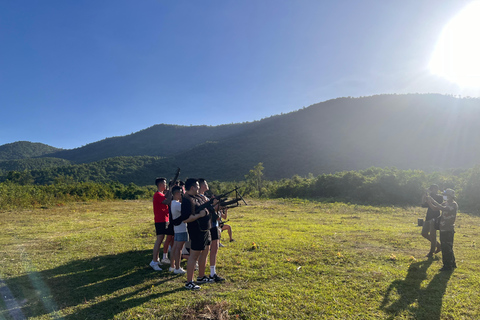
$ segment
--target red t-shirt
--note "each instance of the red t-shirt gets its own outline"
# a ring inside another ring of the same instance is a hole
[[[168,205],[162,203],[166,198],[164,194],[158,191],[154,194],[153,198],[153,202],[154,220],[155,223],[160,222],[169,222],[169,209]]]

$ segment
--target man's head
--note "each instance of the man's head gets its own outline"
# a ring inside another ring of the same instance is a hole
[[[443,195],[447,197],[448,198],[446,199],[451,201],[455,199],[455,191],[452,189],[448,188],[444,191]]]
[[[201,194],[205,193],[205,191],[209,190],[208,184],[206,180],[202,178],[198,179],[198,180],[200,188],[199,193]]]
[[[430,193],[436,194],[437,192],[438,194],[439,189],[438,185],[434,184],[432,184],[429,188]]]
[[[172,195],[174,200],[181,200],[182,196],[182,191],[183,191],[181,187],[177,186],[176,186],[172,188]]]
[[[160,177],[161,178],[156,178],[155,183],[155,184],[160,192],[163,192],[166,188],[166,178]]]
[[[186,193],[191,194],[189,195],[194,195],[198,194],[199,186],[198,180],[194,178],[190,178],[185,181],[185,187]]]

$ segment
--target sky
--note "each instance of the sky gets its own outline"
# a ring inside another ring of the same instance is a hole
[[[57,148],[72,149],[110,137],[127,135],[161,123],[183,125],[216,125],[259,120],[274,115],[294,111],[326,100],[349,96],[356,97],[390,93],[437,93],[479,97],[479,86],[465,85],[453,77],[432,68],[432,58],[439,45],[446,46],[440,39],[446,28],[473,1],[453,0],[404,0],[400,1],[368,0],[206,0],[176,1],[156,0],[101,0],[24,0],[0,2],[0,145],[20,141],[40,142]],[[464,43],[471,43],[472,34],[466,34]],[[464,68],[471,69],[471,65],[464,63]]]

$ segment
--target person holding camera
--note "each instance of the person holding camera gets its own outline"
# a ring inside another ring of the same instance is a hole
[[[427,196],[427,202],[432,207],[442,211],[442,215],[440,217],[440,221],[439,225],[441,246],[443,266],[439,271],[450,271],[457,267],[453,249],[456,216],[458,211],[458,205],[455,200],[455,191],[451,189],[447,189],[443,192],[446,199],[441,205],[430,196]]]
[[[435,224],[436,219],[440,218],[440,210],[433,208],[429,205],[427,201],[427,197],[429,196],[434,199],[438,203],[443,203],[443,197],[438,193],[439,189],[438,185],[434,184],[428,188],[423,196],[422,201],[422,207],[428,208],[427,211],[421,234],[425,238],[431,243],[430,250],[426,257],[431,258],[436,253],[440,252],[441,248],[441,244],[437,240]]]

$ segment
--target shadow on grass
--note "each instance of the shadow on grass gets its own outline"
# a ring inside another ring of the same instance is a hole
[[[171,294],[183,289],[183,286],[169,290],[152,293],[152,284],[158,286],[179,277],[166,271],[154,271],[147,264],[151,259],[151,250],[133,251],[117,254],[97,257],[90,259],[73,261],[59,267],[38,272],[30,272],[26,275],[9,279],[5,281],[21,308],[21,312],[27,317],[43,315],[74,306],[75,311],[70,315],[63,316],[67,319],[103,319],[112,318],[119,313],[142,304],[150,300]],[[2,312],[0,316],[8,316],[8,313]]]
[[[396,280],[391,283],[386,292],[380,308],[386,311],[390,315],[389,319],[394,319],[400,313],[407,311],[417,319],[429,319],[433,320],[440,319],[443,297],[445,293],[448,282],[451,276],[452,272],[441,272],[437,273],[425,288],[421,287],[422,282],[427,279],[427,271],[433,262],[433,258],[424,261],[413,263],[410,266],[407,275],[404,280]],[[394,290],[399,297],[396,301],[391,301],[391,295]]]

